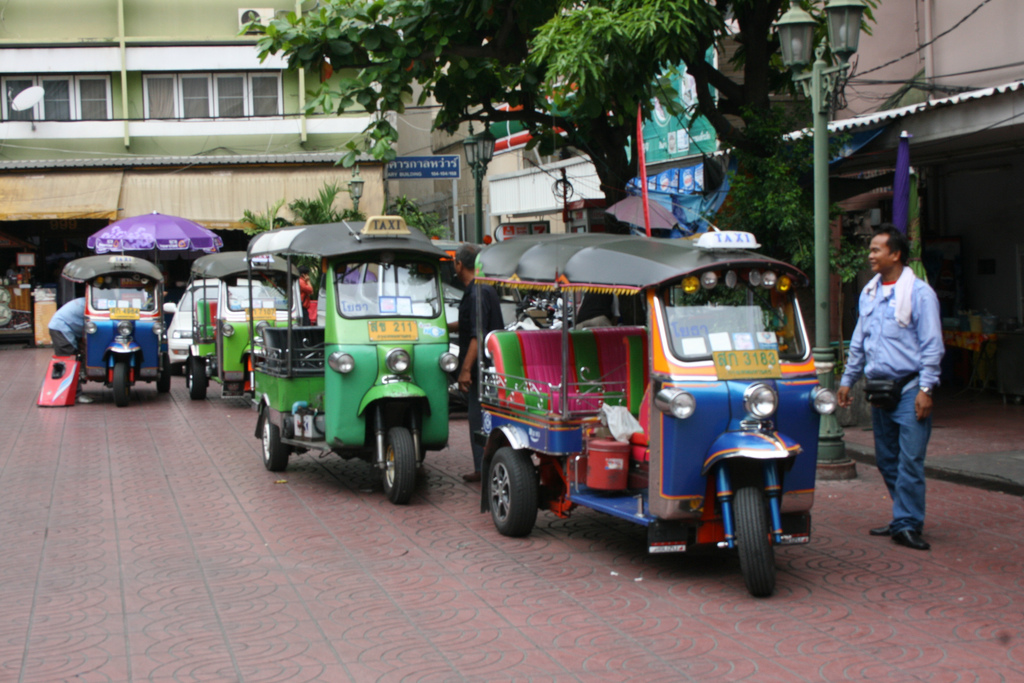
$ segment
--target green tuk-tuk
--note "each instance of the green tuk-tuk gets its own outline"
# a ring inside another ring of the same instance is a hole
[[[259,412],[255,436],[262,439],[264,467],[273,472],[285,470],[291,452],[310,450],[331,451],[345,458],[360,458],[380,469],[386,496],[395,504],[406,504],[414,492],[416,473],[426,451],[444,448],[448,440],[448,374],[456,368],[458,358],[450,352],[438,265],[447,256],[419,231],[409,229],[400,216],[378,216],[361,223],[342,223],[285,228],[257,235],[249,245],[250,262],[270,256],[290,260],[301,255],[321,258],[322,297],[318,304],[320,326],[266,327],[255,332],[254,372],[256,400]]]
[[[194,400],[205,399],[210,378],[221,384],[223,397],[242,396],[252,392],[251,344],[253,325],[279,327],[286,325],[290,309],[297,316],[298,308],[290,305],[286,289],[291,281],[285,260],[263,257],[250,264],[244,250],[204,255],[193,262],[188,290],[193,290],[191,317],[192,321],[192,337],[185,369],[190,398]]]

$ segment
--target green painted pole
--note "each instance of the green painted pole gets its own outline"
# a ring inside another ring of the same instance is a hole
[[[830,328],[830,278],[829,247],[831,240],[829,220],[828,120],[828,86],[825,72],[826,64],[820,54],[812,66],[811,85],[811,95],[813,112],[814,223],[815,305],[815,346],[812,351],[821,385],[834,391],[836,384],[834,372],[836,361],[835,350],[831,347]],[[849,461],[845,453],[844,434],[836,416],[832,414],[821,416],[819,436],[818,455],[819,464],[830,465],[840,465]]]

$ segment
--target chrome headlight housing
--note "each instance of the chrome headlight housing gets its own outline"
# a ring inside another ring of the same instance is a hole
[[[260,321],[255,327],[255,336],[261,340],[264,335],[264,330],[270,325],[265,321]]]
[[[154,335],[159,336],[163,335],[164,331],[164,324],[160,321],[154,321],[152,328]]]
[[[86,334],[93,334],[97,332],[98,328],[95,322],[91,321],[87,321],[84,326],[84,331],[85,329]]]
[[[235,332],[234,326],[227,322],[223,322],[221,325],[221,334],[225,337],[232,337]]]
[[[444,352],[439,358],[439,365],[442,370],[447,373],[452,373],[458,368],[458,357],[450,352]]]
[[[328,356],[328,364],[332,369],[341,374],[349,374],[354,368],[354,358],[349,354],[337,351]]]
[[[667,388],[659,391],[655,396],[654,402],[656,407],[663,412],[672,415],[678,419],[686,419],[694,414],[696,405],[695,397],[688,392],[680,389]]]
[[[768,385],[761,383],[757,383],[749,385],[744,393],[744,407],[748,414],[754,418],[760,420],[764,420],[772,416],[775,412],[778,406],[778,398],[776,392]]]
[[[403,349],[399,348],[394,348],[387,352],[385,359],[385,364],[389,371],[396,374],[402,374],[408,371],[411,365],[411,359],[409,353]]]
[[[124,320],[117,323],[117,332],[119,336],[129,336],[133,333],[134,327],[133,323],[129,321]]]
[[[817,387],[811,394],[811,404],[816,412],[823,415],[829,415],[834,413],[838,406],[836,395],[830,389],[823,387]]]

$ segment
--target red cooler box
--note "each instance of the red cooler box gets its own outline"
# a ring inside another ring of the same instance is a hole
[[[630,448],[629,443],[622,443],[612,439],[591,439],[588,443],[588,456],[586,480],[586,485],[592,488],[606,490],[623,490],[627,488],[629,466]]]

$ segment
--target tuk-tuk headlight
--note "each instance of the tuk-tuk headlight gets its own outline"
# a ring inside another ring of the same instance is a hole
[[[762,281],[762,275],[760,271],[756,270],[750,270],[748,274],[748,281],[750,285],[756,287],[761,285]]]
[[[411,359],[407,351],[400,348],[396,348],[389,351],[385,358],[385,364],[390,371],[397,374],[405,373],[409,370],[411,363]]]
[[[221,323],[221,332],[224,337],[230,337],[234,335],[235,331],[233,325],[227,322]]]
[[[84,326],[84,329],[87,334],[93,334],[97,332],[98,328],[95,322],[91,321],[87,321]]]
[[[117,332],[119,336],[130,336],[133,332],[134,327],[132,322],[128,321],[120,321],[117,325]]]
[[[828,415],[834,413],[838,406],[836,396],[830,389],[823,387],[818,387],[811,393],[811,402],[815,411],[823,415]]]
[[[778,291],[783,292],[787,292],[791,288],[792,284],[792,280],[787,276],[783,275],[778,280],[777,287]]]
[[[696,293],[700,287],[700,280],[695,276],[689,276],[683,279],[682,284],[684,293],[689,294]]]
[[[664,413],[670,414],[679,419],[686,419],[694,414],[696,403],[694,396],[682,389],[661,389],[655,396],[655,406]]]
[[[153,323],[152,329],[155,336],[161,336],[164,332],[164,326],[162,322],[157,321]]]
[[[766,271],[762,276],[762,283],[765,288],[773,288],[776,284],[777,280],[777,276],[775,272],[771,271]]]
[[[439,359],[439,365],[442,370],[447,373],[454,372],[458,366],[458,360],[457,356],[449,352],[444,352]]]
[[[255,327],[255,336],[261,340],[264,335],[264,330],[270,325],[265,321],[260,321]]]
[[[766,384],[756,383],[749,386],[744,393],[744,407],[748,414],[757,419],[767,419],[776,412],[778,401],[776,392]]]
[[[349,374],[354,368],[354,358],[349,354],[338,351],[331,354],[328,359],[328,365],[337,372],[343,374]]]
[[[701,275],[701,284],[704,289],[711,290],[718,284],[718,275],[713,271],[707,271]]]

